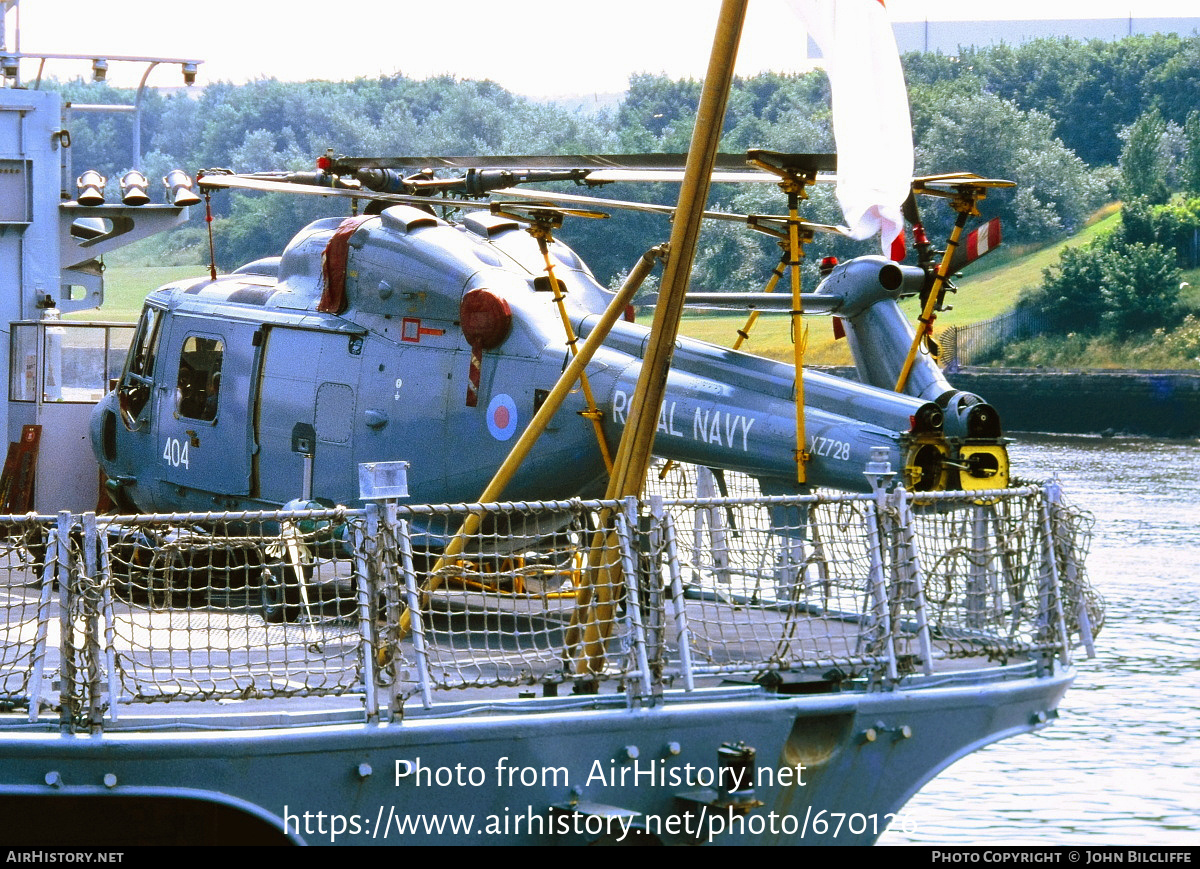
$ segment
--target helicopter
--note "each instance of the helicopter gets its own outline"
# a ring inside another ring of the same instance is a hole
[[[596,209],[637,205],[515,189],[523,184],[560,180],[589,185],[668,173],[666,157],[518,158],[336,158],[327,153],[314,173],[202,174],[200,188],[306,192],[371,202],[364,214],[320,219],[301,230],[278,256],[249,263],[231,273],[175,282],[148,295],[120,379],[92,413],[91,442],[117,508],[128,513],[273,509],[302,496],[333,504],[359,504],[357,466],[369,462],[408,460],[410,497],[419,503],[473,502],[615,297],[553,232],[566,219],[603,217]],[[920,294],[938,302],[937,270],[867,256],[839,266],[802,302],[807,310],[834,314],[850,325],[863,383],[804,369],[801,377],[804,436],[797,444],[797,371],[789,365],[688,338],[678,338],[653,452],[663,458],[745,473],[768,495],[804,491],[814,486],[865,492],[867,463],[883,454],[908,489],[998,488],[1008,484],[1007,453],[997,414],[982,399],[952,389],[932,362],[922,361],[906,392],[879,381],[913,333],[894,306],[899,298]],[[620,439],[649,331],[628,319],[614,322],[581,378],[503,493],[506,500],[554,499],[595,494],[604,489],[610,445]],[[769,173],[747,171],[745,156],[720,157],[714,180],[773,180]],[[752,151],[754,159],[815,174],[829,160]],[[757,220],[811,231],[834,231],[792,216]],[[961,188],[968,176],[949,176],[939,191]],[[453,207],[457,219],[436,215],[434,206]]]

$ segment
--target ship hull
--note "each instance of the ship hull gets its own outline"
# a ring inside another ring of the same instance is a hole
[[[731,844],[868,844],[889,826],[918,830],[921,818],[903,814],[904,805],[920,787],[955,760],[998,739],[1036,730],[1050,719],[1074,675],[1068,667],[1039,677],[1026,667],[1000,667],[901,691],[789,696],[727,687],[664,700],[652,708],[627,708],[623,697],[544,698],[496,703],[468,702],[392,724],[321,724],[268,728],[266,714],[246,713],[239,731],[226,718],[189,717],[189,730],[113,732],[95,736],[0,732],[0,755],[5,756],[0,808],[26,842],[93,845],[142,843],[287,842],[311,844],[575,844],[626,841]],[[757,750],[752,792],[736,795],[744,809],[721,806],[720,787],[736,780],[734,772],[721,773],[717,748],[733,741]]]

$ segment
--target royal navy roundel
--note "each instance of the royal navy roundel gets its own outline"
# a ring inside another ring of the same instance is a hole
[[[487,411],[487,423],[490,434],[499,441],[505,441],[511,438],[517,429],[517,409],[514,401],[508,394],[500,393],[493,397],[489,404]]]

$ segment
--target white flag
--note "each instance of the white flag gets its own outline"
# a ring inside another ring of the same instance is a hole
[[[821,50],[831,84],[833,129],[838,153],[838,197],[851,237],[862,239],[879,232],[884,253],[891,253],[892,242],[903,230],[902,204],[909,192],[914,166],[911,120],[899,54],[883,0],[790,0],[793,9],[807,25],[809,35]]]

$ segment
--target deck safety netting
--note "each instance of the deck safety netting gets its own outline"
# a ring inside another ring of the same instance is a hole
[[[887,551],[880,548],[880,525],[869,497],[844,495],[764,498],[751,478],[699,468],[660,465],[651,476],[652,491],[665,499],[666,510],[673,518],[686,613],[697,672],[739,672],[753,665],[759,673],[775,670],[806,670],[816,676],[838,678],[868,666],[876,666],[908,653],[912,637],[895,628],[898,616],[914,608],[912,589],[881,584]]]
[[[791,498],[763,498],[752,479],[699,469],[658,466],[650,484],[674,519],[688,623],[694,638],[692,654],[717,671],[757,661],[766,669],[858,668],[889,661],[902,675],[936,659],[978,657],[994,660],[1060,647],[1064,620],[1073,636],[1100,629],[1104,604],[1087,582],[1083,564],[1090,528],[1089,516],[1058,501],[1048,504],[1042,490],[1027,486],[1000,494],[870,495],[822,494]]]
[[[1057,632],[1058,593],[1046,573],[1039,498],[1031,493],[1000,499],[917,501],[912,513],[911,537],[916,544],[916,553],[906,552],[902,557],[919,558],[930,615],[930,630],[942,653],[948,656],[983,655],[1000,660],[1022,651],[1052,648]],[[900,519],[893,510],[888,517],[894,526]]]
[[[1096,518],[1089,512],[1079,508],[1066,499],[1056,483],[1051,484],[1056,495],[1048,504],[1056,572],[1063,602],[1064,615],[1068,636],[1078,637],[1085,646],[1090,646],[1093,635],[1102,628],[1105,618],[1105,602],[1103,596],[1088,580],[1086,564]]]
[[[363,637],[360,628],[357,566],[352,540],[362,523],[340,513],[317,513],[298,519],[285,514],[193,518],[125,518],[100,523],[98,530],[106,551],[107,594],[103,598],[107,647],[111,650],[119,695],[128,700],[251,698],[342,693],[360,686]]]
[[[121,517],[12,517],[1,519],[4,547],[0,552],[0,710],[62,708],[62,719],[98,726],[124,704],[180,700],[233,700],[354,694],[371,710],[398,712],[409,697],[428,704],[437,690],[526,686],[592,692],[614,683],[635,697],[724,679],[828,682],[865,677],[884,681],[1037,655],[1066,657],[1071,636],[1088,644],[1103,619],[1102,602],[1088,584],[1083,564],[1090,520],[1037,486],[985,493],[761,496],[744,477],[724,479],[703,469],[674,468],[640,500],[432,506],[383,505],[363,510]]]
[[[716,667],[737,669],[749,664],[772,668],[852,666],[882,661],[882,643],[891,634],[885,622],[887,610],[872,584],[869,529],[866,524],[864,502],[823,503],[816,501],[766,509],[739,504],[699,504],[693,508],[704,521],[681,535],[679,564],[683,575],[687,620],[694,638],[693,653]]]
[[[0,706],[27,703],[32,681],[46,664],[49,634],[52,584],[42,582],[46,550],[47,530],[45,524],[29,517],[0,517],[0,615],[3,619],[0,629]]]
[[[411,571],[402,569],[407,605],[420,616],[413,618],[412,655],[420,657],[419,671],[436,687],[473,687],[604,680],[624,677],[630,669],[629,640],[625,582],[621,569],[622,535],[596,505],[573,502],[508,504],[486,509],[446,507],[402,512],[398,535],[410,537],[399,549],[411,549]],[[451,538],[470,514],[479,518],[478,527],[463,538],[462,550],[447,558],[429,544]],[[420,686],[411,678],[406,690],[414,693]],[[595,532],[607,521],[608,533]]]

